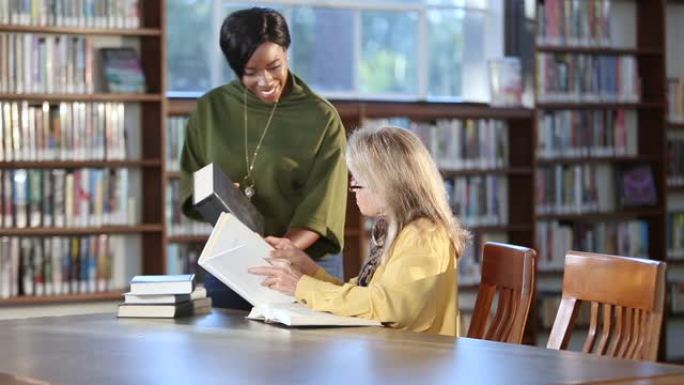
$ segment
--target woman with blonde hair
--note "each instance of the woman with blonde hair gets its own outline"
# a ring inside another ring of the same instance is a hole
[[[270,254],[274,260],[286,260],[290,264],[276,264],[272,266],[250,268],[251,273],[265,276],[263,285],[290,295],[315,310],[376,320],[391,327],[429,333],[456,336],[459,332],[456,260],[464,251],[468,236],[451,212],[443,181],[435,164],[426,148],[415,134],[397,127],[361,128],[350,136],[346,153],[347,165],[352,175],[350,190],[354,192],[360,212],[364,215],[377,218],[372,233],[370,257],[357,277],[344,284],[331,277],[303,252],[292,245],[287,239],[271,237],[265,239],[276,249]]]

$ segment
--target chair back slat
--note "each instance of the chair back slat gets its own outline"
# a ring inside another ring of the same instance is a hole
[[[590,323],[589,328],[582,351],[585,352],[592,352],[595,344],[597,332],[599,325],[599,305],[596,301],[591,303],[590,318]]]
[[[626,352],[626,358],[635,359],[636,357],[636,349],[642,336],[640,333],[640,326],[642,317],[644,312],[640,309],[633,309],[633,317],[631,325],[632,333],[632,338],[628,348]]]
[[[508,310],[506,307],[508,305],[502,297],[502,294],[499,289],[499,299],[497,304],[496,311],[494,317],[490,321],[487,327],[487,330],[485,334],[484,339],[497,341],[501,337],[497,334],[497,330],[503,321],[504,315]]]
[[[623,325],[623,308],[620,306],[615,306],[615,318],[614,329],[611,334],[611,338],[608,349],[607,355],[617,357],[621,341],[622,341],[623,337],[622,329]]]
[[[489,310],[491,307],[496,288],[493,286],[480,285],[474,309],[475,310],[471,319],[468,333],[468,337],[477,338],[482,338],[485,334],[489,316]],[[479,309],[487,309],[487,311],[476,311]]]
[[[498,341],[503,340],[506,335],[507,326],[512,326],[513,320],[513,309],[515,305],[513,298],[513,289],[502,288],[497,290],[499,299],[495,315],[491,322],[485,335],[485,339],[489,340]]]
[[[612,306],[608,304],[602,304],[603,311],[602,324],[602,328],[601,337],[598,345],[595,350],[595,354],[602,355],[606,354],[606,350],[608,345],[609,338],[611,333],[612,319]]]
[[[561,304],[547,344],[547,348],[566,349],[574,324],[579,305],[583,302],[590,302],[591,307],[588,333],[582,348],[583,352],[630,359],[656,360],[657,354],[664,300],[666,266],[665,262],[592,253],[570,251],[566,255]],[[601,334],[597,345],[596,338],[600,327]],[[599,315],[600,306],[603,306],[602,316]]]
[[[504,337],[509,335],[514,327],[515,323],[515,315],[517,314],[518,308],[521,304],[515,300],[515,293],[513,289],[503,289],[506,293],[507,297],[506,301],[509,303],[506,306],[509,308],[503,321],[500,327],[501,331],[499,339],[503,339]]]
[[[648,313],[644,313],[641,320],[639,327],[640,331],[640,336],[639,341],[637,345],[635,355],[637,359],[641,359],[641,352],[643,352],[646,345],[646,342],[648,338],[648,332],[649,320],[650,316]]]
[[[534,250],[527,248],[508,244],[489,242],[483,246],[481,283],[479,288],[474,311],[468,331],[467,337],[514,343],[521,343],[535,288],[536,263],[535,259],[536,255]],[[496,310],[494,316],[490,320],[495,294],[497,294]]]
[[[623,336],[620,348],[617,354],[618,358],[626,358],[633,339],[632,329],[633,319],[633,314],[635,309],[629,308],[625,308],[624,311],[625,314],[623,328]]]

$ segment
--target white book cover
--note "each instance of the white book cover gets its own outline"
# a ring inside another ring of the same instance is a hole
[[[260,236],[242,223],[233,215],[223,212],[219,217],[199,259],[199,265],[225,284],[254,306],[248,318],[253,319],[262,319],[268,322],[279,322],[290,326],[337,325],[352,325],[356,326],[373,325],[380,326],[380,322],[351,317],[344,317],[312,310],[304,305],[296,303],[293,297],[262,286],[263,277],[248,273],[248,268],[266,264],[272,247]]]
[[[138,275],[133,278],[130,283],[130,290],[129,294],[136,295],[170,295],[185,294],[190,295],[194,289],[194,274],[183,274],[179,275]]]
[[[124,294],[124,302],[127,304],[172,304],[185,302],[189,302],[191,299],[191,294],[140,294],[140,295],[128,292]]]

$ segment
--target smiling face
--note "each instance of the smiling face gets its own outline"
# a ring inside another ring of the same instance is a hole
[[[274,103],[278,101],[282,95],[287,83],[288,75],[288,64],[287,51],[279,45],[271,42],[265,42],[259,45],[246,64],[244,70],[242,81],[243,85],[261,100],[267,103]]]

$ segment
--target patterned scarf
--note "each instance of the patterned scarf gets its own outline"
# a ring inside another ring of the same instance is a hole
[[[375,272],[381,261],[381,257],[385,240],[387,235],[387,230],[388,226],[386,220],[383,218],[379,218],[374,225],[371,233],[370,250],[369,258],[361,270],[358,281],[358,285],[364,287],[368,286]]]

